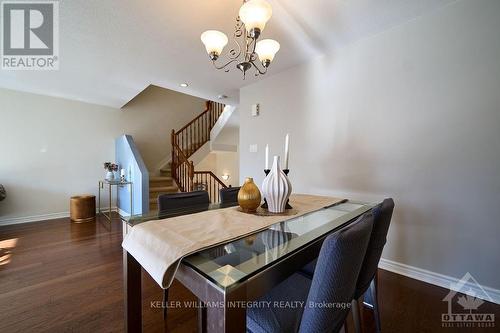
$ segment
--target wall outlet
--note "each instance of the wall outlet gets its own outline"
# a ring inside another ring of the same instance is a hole
[[[249,147],[249,152],[252,153],[256,153],[258,151],[258,147],[257,144],[251,144]]]
[[[252,105],[252,111],[251,113],[253,117],[259,116],[260,112],[260,104],[256,104]]]

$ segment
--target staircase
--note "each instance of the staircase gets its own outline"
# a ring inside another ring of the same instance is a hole
[[[179,191],[179,190],[172,177],[171,176],[171,172],[170,167],[167,169],[160,169],[160,176],[150,176],[149,181],[149,202],[150,210],[157,210],[158,208],[157,201],[158,195],[168,193],[175,193]]]
[[[195,171],[193,162],[188,159],[210,139],[210,132],[224,110],[225,105],[207,100],[205,111],[192,120],[178,131],[172,130],[171,136],[172,152],[169,177],[171,177],[181,192],[187,192],[195,190],[206,190],[209,194],[210,198],[213,203],[219,202],[219,189],[227,187],[217,176],[210,171],[198,170]]]

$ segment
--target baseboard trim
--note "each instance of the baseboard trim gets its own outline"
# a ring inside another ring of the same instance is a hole
[[[7,225],[26,223],[41,221],[46,220],[51,220],[61,218],[66,218],[70,216],[69,212],[60,212],[58,213],[42,214],[38,215],[22,217],[16,217],[12,218],[0,219],[0,226]]]
[[[4,226],[9,225],[27,223],[44,221],[62,218],[67,218],[70,216],[70,212],[60,212],[58,213],[53,213],[36,215],[32,216],[18,217],[0,219],[0,226]],[[112,206],[112,211],[116,212],[117,208]]]
[[[471,295],[493,303],[500,304],[500,290],[486,286],[468,282],[459,288],[459,284],[460,278],[456,278],[408,265],[381,258],[379,265],[379,268],[398,274],[431,284],[450,290],[458,291],[462,293]],[[486,293],[491,299],[484,297],[480,297]]]

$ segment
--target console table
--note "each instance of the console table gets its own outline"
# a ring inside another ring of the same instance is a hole
[[[98,214],[102,214],[106,219],[111,222],[112,218],[112,190],[113,186],[119,187],[128,186],[130,190],[130,204],[131,216],[133,213],[133,183],[131,182],[100,180],[98,184],[99,191],[98,192]],[[104,190],[104,186],[108,188],[109,202],[109,209],[105,210],[101,210],[101,190]]]

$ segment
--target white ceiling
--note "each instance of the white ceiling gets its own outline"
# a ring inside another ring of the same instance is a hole
[[[0,87],[78,100],[120,108],[146,87],[151,84],[209,99],[215,99],[220,93],[229,96],[227,103],[237,103],[239,95],[238,89],[259,79],[248,75],[244,82],[241,73],[235,69],[228,73],[213,69],[200,39],[200,34],[206,29],[218,29],[231,36],[241,0],[181,0],[60,0],[60,70],[48,72],[42,71],[0,71]],[[263,37],[276,39],[282,44],[268,75],[279,72],[305,61],[311,57],[331,52],[336,48],[382,31],[436,9],[455,0],[269,0],[273,7],[273,16],[264,31]],[[184,81],[191,85],[184,89],[178,85]]]

